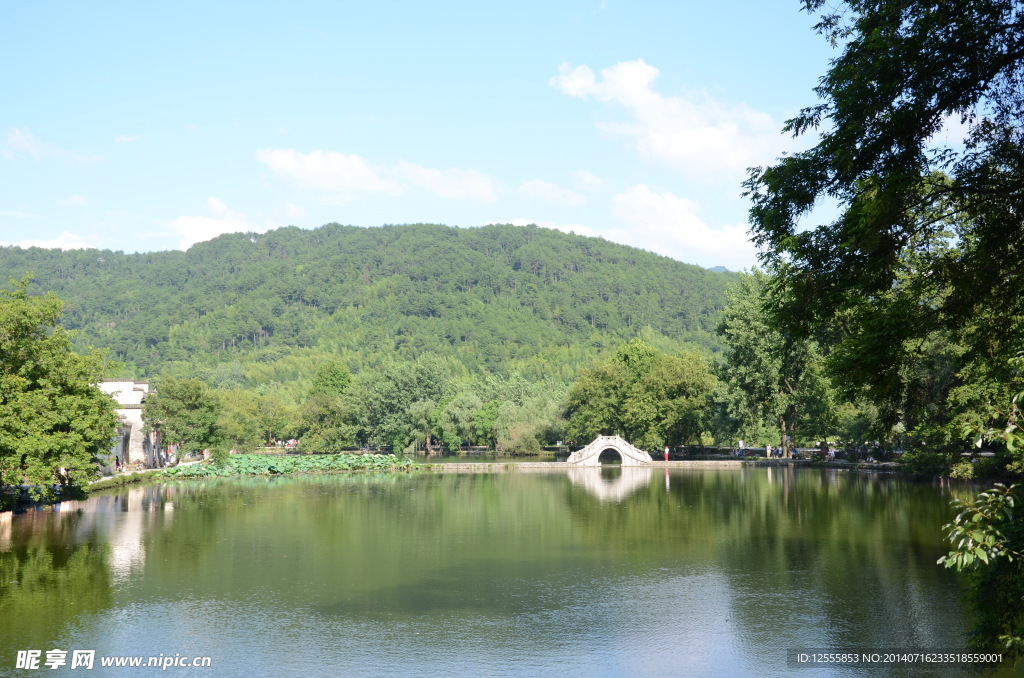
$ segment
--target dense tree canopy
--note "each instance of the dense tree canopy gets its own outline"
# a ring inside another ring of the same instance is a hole
[[[143,417],[147,425],[159,431],[164,443],[178,445],[183,452],[195,452],[214,447],[222,438],[218,422],[220,402],[216,394],[204,383],[193,379],[166,378],[161,380],[156,392],[148,396],[144,404]]]
[[[651,450],[667,445],[699,443],[707,427],[715,385],[715,379],[705,358],[698,354],[689,352],[672,355],[662,353],[640,340],[634,340],[619,348],[614,357],[596,363],[582,374],[569,391],[568,399],[566,433],[578,442],[587,441],[597,435],[621,434],[639,447]]]
[[[737,436],[750,443],[781,445],[784,457],[791,454],[790,438],[799,436],[803,442],[823,439],[836,431],[835,398],[829,381],[825,376],[822,354],[815,340],[795,338],[781,331],[766,313],[763,306],[764,291],[770,279],[761,271],[755,270],[749,275],[744,275],[730,293],[719,329],[726,346],[722,376],[721,402]]]
[[[533,452],[562,438],[562,396],[581,369],[637,335],[667,353],[694,346],[713,354],[720,344],[712,329],[724,303],[724,288],[736,274],[714,272],[611,242],[534,227],[498,226],[464,229],[425,224],[363,228],[329,225],[313,230],[286,228],[262,234],[227,234],[180,252],[125,254],[117,252],[0,248],[0,269],[35,271],[37,286],[69,296],[75,306],[64,322],[90,341],[108,347],[124,362],[123,375],[134,378],[197,380],[214,389],[219,410],[214,427],[225,443],[239,450],[286,436],[300,438],[304,451],[330,451],[353,445],[413,447],[487,445],[505,452]],[[426,365],[445,365],[439,373]]]
[[[0,488],[28,483],[34,496],[44,498],[53,496],[54,488],[82,487],[94,477],[97,468],[96,455],[109,450],[116,428],[115,403],[95,385],[103,378],[106,366],[100,353],[81,355],[71,350],[69,333],[56,325],[63,310],[63,302],[51,293],[39,298],[27,294],[27,280],[23,280],[11,289],[0,290]]]
[[[780,274],[773,295],[777,320],[797,333],[831,332],[836,346],[833,368],[848,385],[865,387],[873,400],[898,413],[913,387],[906,382],[939,343],[953,342],[960,382],[1005,378],[1000,368],[1024,340],[1024,298],[1019,293],[1024,258],[1024,4],[1017,0],[850,0],[832,5],[820,0],[804,0],[807,11],[825,10],[817,29],[843,49],[816,90],[823,103],[805,109],[785,127],[795,135],[819,132],[819,141],[809,150],[783,158],[772,167],[753,169],[747,184],[753,233],[767,266]],[[839,202],[839,215],[832,223],[815,224],[815,207],[830,199]],[[957,389],[957,383],[946,384],[945,394]]]
[[[301,448],[303,452],[337,452],[344,447],[354,445],[356,433],[355,416],[349,395],[352,378],[347,369],[340,362],[332,361],[321,366],[305,401],[299,411],[300,418],[297,427],[296,434],[302,439]]]
[[[629,339],[647,326],[662,336],[715,349],[713,327],[731,274],[714,272],[623,245],[547,229],[501,225],[462,229],[426,224],[363,228],[330,224],[317,229],[282,228],[263,234],[226,234],[181,252],[124,253],[92,250],[63,251],[0,246],[0,270],[34,272],[37,287],[57,292],[74,304],[63,324],[94,344],[108,347],[136,378],[149,377],[165,372],[227,388],[252,383],[287,382],[298,385],[291,399],[302,400],[318,367],[329,360],[339,360],[354,374],[362,367],[395,359],[414,360],[425,352],[455,357],[470,369],[492,372],[516,370],[532,378],[555,377],[567,383],[600,352]]]

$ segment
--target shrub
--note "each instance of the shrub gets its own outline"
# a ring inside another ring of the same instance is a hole
[[[941,477],[949,474],[952,461],[951,454],[947,452],[938,452],[919,449],[910,449],[901,456],[899,462],[902,469],[911,474],[920,477]]]
[[[969,479],[974,477],[975,473],[975,469],[974,464],[967,460],[962,460],[953,465],[950,471],[949,476],[952,478]]]

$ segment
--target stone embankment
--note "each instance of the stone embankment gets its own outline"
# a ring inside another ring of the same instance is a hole
[[[645,468],[710,469],[738,469],[746,467],[768,467],[795,466],[809,468],[830,468],[881,471],[896,471],[897,465],[893,463],[814,462],[806,460],[788,459],[748,459],[744,460],[730,459],[728,460],[688,460],[654,461],[644,465]],[[510,462],[442,463],[421,463],[417,466],[422,470],[435,473],[485,473],[558,471],[574,467],[563,462]],[[618,465],[609,465],[608,468],[614,468]]]
[[[486,473],[552,471],[563,471],[574,467],[563,462],[511,462],[449,463],[423,463],[419,464],[420,469],[431,472],[440,473]],[[750,463],[738,460],[695,460],[691,461],[655,461],[644,465],[645,468],[683,468],[698,469],[711,468],[720,469],[731,468],[738,469]],[[617,466],[606,466],[611,469]]]

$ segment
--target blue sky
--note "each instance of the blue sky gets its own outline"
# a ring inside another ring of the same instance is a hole
[[[704,266],[751,267],[756,255],[746,239],[747,202],[739,196],[746,169],[808,145],[780,134],[784,120],[816,101],[812,91],[834,53],[795,0],[738,0],[731,2],[381,2],[1,2],[0,7],[0,244],[106,248],[128,252],[183,249],[224,232],[261,231],[285,225],[313,228],[331,222],[363,226],[423,222],[469,227],[490,223],[529,223],[602,237]]]

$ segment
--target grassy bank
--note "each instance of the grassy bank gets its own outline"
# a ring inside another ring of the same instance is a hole
[[[90,483],[87,488],[89,492],[104,490],[134,484],[150,481],[158,478],[157,471],[153,470],[119,475],[103,479]]]

